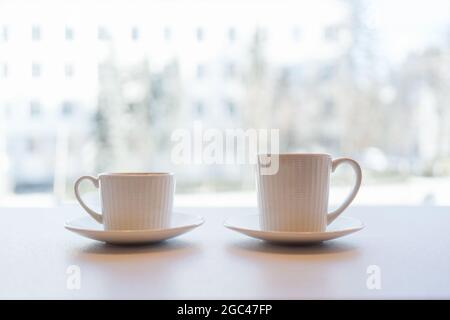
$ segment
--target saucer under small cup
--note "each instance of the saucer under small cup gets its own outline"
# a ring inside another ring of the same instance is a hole
[[[178,213],[173,213],[171,221],[171,225],[169,228],[159,229],[131,230],[104,230],[104,226],[88,216],[76,218],[66,222],[64,226],[66,229],[84,237],[95,240],[112,244],[119,245],[148,244],[155,243],[170,239],[188,232],[198,227],[204,223],[204,219],[202,217],[194,215]]]
[[[325,232],[287,232],[262,230],[259,221],[259,215],[255,214],[253,215],[249,215],[237,216],[229,218],[224,222],[224,226],[229,229],[235,231],[253,238],[279,244],[300,245],[318,243],[342,237],[358,231],[364,228],[364,224],[359,220],[355,218],[344,216],[339,217],[328,226]]]

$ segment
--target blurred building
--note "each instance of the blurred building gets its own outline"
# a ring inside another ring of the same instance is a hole
[[[376,44],[366,25],[364,6],[359,0],[329,0],[314,4],[302,2],[224,3],[123,1],[105,2],[40,0],[36,1],[1,1],[0,10],[0,181],[3,192],[23,192],[42,189],[53,190],[60,196],[77,175],[110,170],[175,170],[182,186],[198,185],[208,181],[239,183],[251,174],[247,169],[224,166],[199,166],[177,167],[170,163],[171,133],[176,128],[191,128],[194,121],[201,121],[205,128],[279,128],[281,132],[281,151],[318,151],[355,156],[373,165],[374,170],[410,170],[412,166],[421,172],[425,162],[433,164],[436,157],[448,157],[449,140],[437,138],[435,147],[428,146],[429,135],[443,136],[443,125],[448,117],[448,96],[431,91],[428,83],[412,80],[422,77],[421,69],[408,77],[411,61],[383,78],[378,73]],[[426,125],[442,129],[412,134],[421,124],[412,118],[427,121]],[[411,124],[407,136],[392,139],[404,129],[398,123]],[[443,72],[437,83],[448,81],[448,72]],[[423,66],[426,57],[414,60]]]
[[[335,5],[337,15],[315,15],[314,20],[301,12],[290,12],[289,7],[278,9],[283,16],[283,24],[273,17],[272,6],[261,6],[261,12],[253,12],[253,19],[248,18],[251,8],[244,8],[243,13],[232,7],[207,7],[205,12],[191,10],[189,18],[180,10],[184,6],[174,7],[161,5],[147,8],[152,10],[143,12],[121,2],[102,6],[89,3],[56,4],[50,1],[26,2],[5,1],[1,3],[0,18],[0,105],[2,110],[3,166],[4,181],[10,181],[10,187],[18,191],[52,187],[58,173],[69,180],[80,173],[95,170],[95,119],[104,96],[116,97],[115,102],[106,102],[105,117],[116,117],[110,121],[123,122],[127,108],[142,101],[149,91],[154,95],[170,66],[175,67],[178,86],[172,93],[179,106],[162,117],[154,116],[158,121],[169,117],[174,126],[189,128],[193,120],[201,120],[207,127],[226,128],[246,125],[240,110],[247,90],[242,84],[246,76],[246,69],[251,68],[251,45],[258,34],[264,42],[265,57],[275,68],[282,68],[300,60],[306,65],[340,53],[331,33],[344,17],[341,7]],[[138,79],[128,75],[137,69],[161,78],[150,80],[151,76]],[[161,160],[168,160],[169,148],[166,143],[162,146],[153,146],[156,153],[161,151],[167,155]],[[152,108],[152,101],[147,101],[146,108]],[[121,109],[114,114],[114,107]],[[107,129],[112,130],[117,123]],[[126,163],[118,166],[126,168]]]

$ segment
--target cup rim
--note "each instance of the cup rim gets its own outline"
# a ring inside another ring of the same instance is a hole
[[[175,174],[171,172],[104,172],[97,175],[100,177],[102,176],[119,177],[155,177],[168,176],[172,176]]]
[[[326,153],[281,153],[277,154],[265,153],[261,153],[257,155],[259,156],[257,157],[264,156],[270,156],[286,157],[325,157],[332,158],[330,154]]]

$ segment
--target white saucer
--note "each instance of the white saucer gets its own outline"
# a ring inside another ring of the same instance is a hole
[[[259,224],[259,215],[248,215],[244,216],[238,216],[230,218],[225,221],[224,226],[230,229],[254,238],[280,244],[308,244],[321,242],[341,237],[358,231],[364,228],[364,224],[359,219],[348,217],[338,217],[333,223],[328,226],[326,231],[322,232],[293,232],[265,231],[261,230]]]
[[[76,218],[65,223],[64,227],[69,230],[80,235],[95,240],[115,244],[141,244],[154,243],[169,239],[190,231],[204,223],[204,219],[198,216],[178,213],[173,213],[172,220],[172,227],[165,229],[129,230],[119,230],[107,231],[103,229],[103,226],[88,216]]]

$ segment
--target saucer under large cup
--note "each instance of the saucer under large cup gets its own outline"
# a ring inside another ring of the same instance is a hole
[[[79,217],[66,222],[64,226],[67,229],[84,237],[99,241],[108,243],[125,245],[130,244],[147,244],[160,242],[180,235],[190,231],[198,227],[204,223],[204,218],[194,215],[178,213],[173,213],[170,227],[162,229],[127,230],[104,230],[104,226],[95,221],[90,217]]]
[[[224,224],[225,227],[234,231],[241,233],[250,237],[274,243],[297,245],[317,243],[334,239],[356,232],[364,228],[364,224],[359,220],[355,218],[343,216],[338,217],[336,220],[327,227],[326,231],[320,232],[292,232],[270,231],[262,230],[260,226],[259,215],[255,214],[253,215],[249,215],[237,216],[227,219]]]

